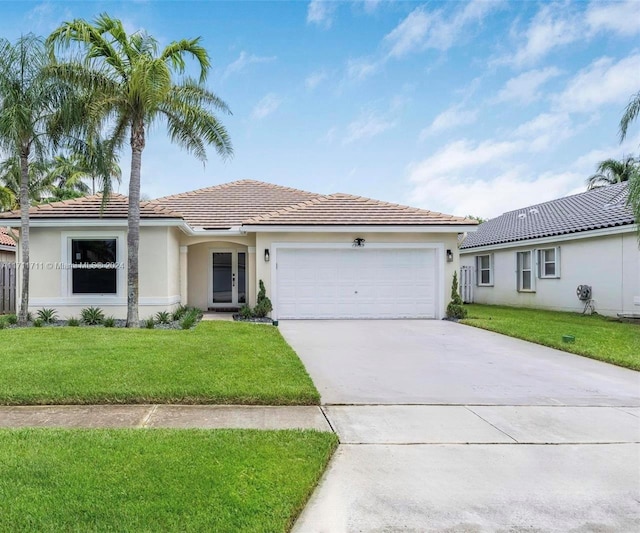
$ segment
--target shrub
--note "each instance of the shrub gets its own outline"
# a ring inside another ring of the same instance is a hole
[[[80,325],[80,321],[76,318],[74,317],[70,317],[67,322],[67,325],[71,327],[77,327]]]
[[[41,318],[36,318],[33,322],[33,327],[37,327],[38,328],[43,326],[44,322]]]
[[[111,328],[115,327],[115,318],[112,316],[108,316],[110,317],[106,317],[103,322],[103,326],[106,328]]]
[[[180,320],[180,327],[185,330],[190,329],[194,326],[199,318],[199,314],[197,309],[192,309],[188,310]]]
[[[32,313],[31,312],[27,312],[27,320],[28,322],[32,322],[34,319],[34,317]]]
[[[178,321],[182,319],[183,317],[187,312],[189,308],[187,306],[181,305],[175,309],[172,314],[172,318],[174,321]]]
[[[447,318],[461,319],[466,318],[467,314],[467,310],[463,307],[463,303],[458,291],[458,287],[457,272],[454,272],[451,294],[451,300],[446,309],[446,314]]]
[[[6,315],[5,320],[6,318],[6,323],[9,325],[16,325],[18,320],[16,314],[8,314],[10,315]]]
[[[158,324],[168,324],[171,320],[171,316],[169,312],[165,311],[160,311],[155,315],[155,319]]]
[[[147,319],[142,321],[142,324],[144,328],[149,329],[154,329],[155,325],[155,322],[153,317],[151,317]]]
[[[103,323],[104,319],[104,315],[103,311],[99,308],[95,307],[90,307],[82,310],[81,315],[82,322],[88,325],[99,325]]]
[[[0,330],[5,329],[7,326],[7,321],[4,319],[0,317]]]
[[[261,318],[265,317],[273,310],[272,304],[270,300],[266,295],[266,290],[263,281],[259,279],[259,291],[257,297],[257,303],[253,311],[254,316]]]
[[[239,313],[241,317],[245,319],[249,319],[253,317],[253,312],[251,308],[247,305],[245,304],[240,308]]]
[[[55,322],[57,319],[57,313],[55,309],[49,308],[43,308],[37,312],[37,316],[43,323],[48,324]]]

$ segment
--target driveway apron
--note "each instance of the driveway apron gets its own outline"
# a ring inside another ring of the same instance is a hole
[[[446,321],[281,321],[281,332],[303,360],[322,396],[323,412],[342,442],[320,484],[294,528],[295,532],[417,531],[450,532],[515,531],[640,532],[640,373],[481,330]]]

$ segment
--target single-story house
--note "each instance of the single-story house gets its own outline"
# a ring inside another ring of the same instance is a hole
[[[4,263],[7,262],[12,263],[16,261],[16,242],[13,237],[6,228],[0,228],[0,263]]]
[[[472,298],[473,302],[581,312],[587,308],[603,315],[635,315],[640,313],[640,251],[636,224],[631,208],[627,205],[628,187],[625,182],[535,205],[509,212],[481,224],[476,232],[466,235],[460,246],[462,277],[470,280]],[[578,286],[584,286],[578,298]]]
[[[259,282],[264,281],[267,296],[273,301],[273,319],[358,318],[443,318],[453,275],[458,269],[458,234],[475,230],[476,221],[346,194],[323,195],[251,180],[243,180],[142,202],[139,254],[140,316],[144,318],[182,304],[208,309],[233,309],[244,304],[255,305]],[[30,209],[30,257],[33,267],[30,276],[30,308],[55,307],[61,316],[77,316],[83,307],[100,306],[107,314],[122,318],[126,316],[127,197],[113,194],[102,211],[100,195],[36,206]],[[20,227],[19,212],[0,213],[0,225]]]

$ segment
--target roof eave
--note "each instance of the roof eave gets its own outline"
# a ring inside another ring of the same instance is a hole
[[[276,225],[254,223],[240,226],[246,232],[268,232],[281,233],[285,232],[308,233],[324,232],[341,233],[364,232],[389,233],[460,233],[476,231],[478,225],[469,225],[456,223],[448,224],[412,225],[403,225],[399,224],[391,225],[368,224],[346,225],[333,225],[315,224],[317,225],[281,224]]]

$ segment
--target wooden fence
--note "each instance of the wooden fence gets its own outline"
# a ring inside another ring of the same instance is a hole
[[[460,273],[460,293],[463,303],[473,303],[474,272],[474,268],[471,266],[462,266]]]
[[[16,309],[16,263],[0,262],[0,314],[15,313]]]

